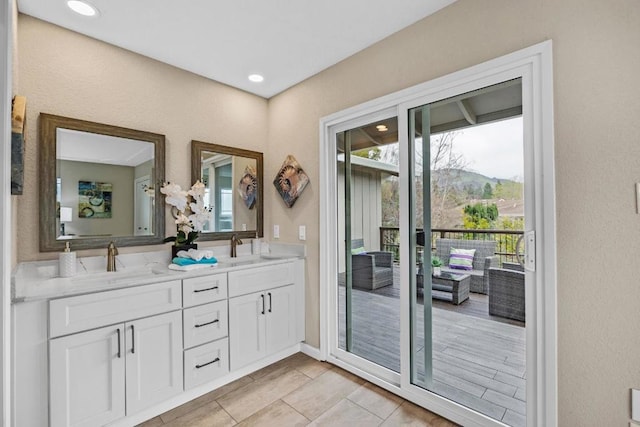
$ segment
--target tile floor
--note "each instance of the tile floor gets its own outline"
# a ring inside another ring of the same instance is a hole
[[[143,423],[138,427],[170,426],[175,427],[262,426],[287,427],[292,426],[346,426],[350,427],[395,426],[455,426],[455,424],[330,364],[317,361],[301,353],[292,356],[244,377]]]

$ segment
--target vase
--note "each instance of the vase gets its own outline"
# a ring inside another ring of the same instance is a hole
[[[177,245],[175,245],[171,246],[171,249],[172,259],[176,257],[178,252],[184,250],[184,251],[188,251],[190,249],[196,249],[197,251],[198,245],[194,243],[191,244]]]

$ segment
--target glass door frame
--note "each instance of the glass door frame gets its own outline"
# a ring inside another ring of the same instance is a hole
[[[408,113],[410,109],[508,80],[522,77],[525,174],[526,228],[535,230],[537,241],[530,249],[528,256],[535,256],[536,273],[528,270],[526,292],[527,425],[557,426],[557,335],[555,197],[553,118],[552,46],[550,40],[504,56],[365,103],[320,119],[320,169],[321,173],[320,228],[320,359],[329,361],[409,400],[463,425],[493,426],[502,424],[462,406],[411,384],[410,377],[410,360],[409,265],[403,261],[400,272],[401,284],[401,369],[399,385],[380,374],[377,365],[336,352],[331,343],[337,340],[335,292],[337,285],[336,229],[335,168],[335,133],[353,128],[359,121],[370,122],[375,115],[394,110],[398,118],[398,130],[400,149],[400,170],[408,171]],[[406,173],[400,175],[400,206],[409,206],[409,179]],[[400,214],[400,241],[410,243],[409,218],[406,210]],[[400,247],[400,260],[409,260],[409,245],[405,244]]]
[[[328,329],[331,333],[331,338],[327,340],[328,353],[341,362],[357,367],[389,383],[400,386],[400,375],[395,372],[340,348],[338,344],[339,334],[337,318],[338,308],[338,277],[336,273],[335,275],[328,277],[327,298],[328,309],[337,314],[328,319]],[[336,163],[337,146],[335,141],[338,134],[374,122],[396,117],[397,113],[397,107],[391,107],[342,121],[328,129],[332,139],[333,154],[331,171],[324,169],[331,174],[331,179],[334,184],[333,190],[332,217],[336,217],[338,213],[338,205],[336,199],[338,181]],[[333,271],[338,271],[338,256],[337,251],[338,245],[345,245],[339,241],[336,231],[339,225],[337,220],[334,225],[329,233],[324,233],[325,244],[333,248],[331,260],[327,260],[332,265]]]

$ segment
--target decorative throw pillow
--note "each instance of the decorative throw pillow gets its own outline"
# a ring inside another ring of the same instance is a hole
[[[451,248],[450,255],[449,263],[449,267],[456,269],[467,270],[473,270],[473,260],[475,253],[476,249],[459,249]]]
[[[363,247],[360,247],[356,248],[352,248],[351,251],[352,255],[365,254],[366,254],[365,248]]]

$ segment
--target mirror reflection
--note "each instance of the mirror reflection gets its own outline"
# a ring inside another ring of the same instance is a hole
[[[160,193],[157,183],[164,181],[164,135],[41,113],[40,117],[39,164],[41,173],[40,251],[53,251],[62,249],[66,241],[73,240],[72,247],[76,249],[103,248],[112,240],[119,246],[161,244],[164,236],[164,205],[154,202]]]
[[[57,145],[56,184],[56,202],[59,209],[60,232],[58,239],[71,239],[91,237],[136,236],[153,235],[154,179],[154,144],[149,142],[59,128],[56,134]]]
[[[261,186],[262,178],[262,153],[196,141],[192,141],[192,175],[193,181],[200,179],[205,185],[205,205],[211,208],[212,215],[199,240],[211,240],[226,239],[235,233],[245,237],[262,236],[262,190]]]

